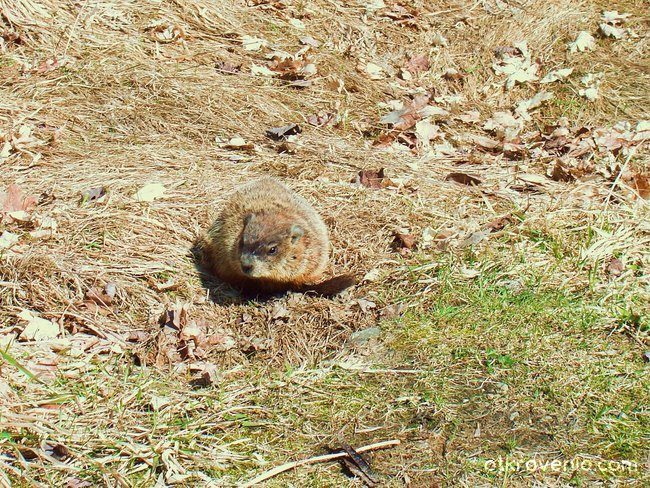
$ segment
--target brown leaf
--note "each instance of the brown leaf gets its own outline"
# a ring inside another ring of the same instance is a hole
[[[572,175],[570,170],[559,160],[555,160],[552,164],[550,172],[550,177],[555,181],[571,182],[575,180],[575,177]]]
[[[511,214],[507,214],[507,215],[499,217],[487,223],[483,228],[491,230],[493,232],[497,232],[503,229],[507,225],[513,223],[513,219]]]
[[[454,172],[447,175],[445,179],[447,181],[453,181],[464,185],[471,186],[477,186],[483,183],[478,177],[473,176],[463,173],[458,172]]]
[[[61,461],[63,461],[67,459],[71,456],[71,454],[69,450],[65,445],[61,444],[56,444],[56,445],[52,447],[52,455],[57,459]]]
[[[36,207],[38,200],[36,197],[23,195],[22,190],[16,184],[10,184],[5,192],[0,192],[0,221],[10,223],[12,223],[15,219],[8,214],[15,212],[30,212]]]
[[[88,290],[85,295],[85,299],[94,303],[97,305],[107,307],[112,304],[113,297],[104,291],[96,287],[95,287]]]
[[[411,254],[413,249],[416,247],[416,239],[414,235],[408,234],[403,234],[396,231],[391,247],[401,255],[405,257]]]
[[[393,182],[385,176],[384,168],[380,168],[379,170],[361,170],[352,181],[354,183],[359,184],[367,188],[380,189],[393,185]]]
[[[328,124],[335,119],[336,115],[330,112],[321,111],[317,114],[311,115],[307,118],[307,122],[311,125],[319,127],[322,127]]]
[[[239,64],[238,65],[224,61],[219,60],[215,63],[215,67],[217,71],[224,74],[231,75],[239,74],[243,65]]]
[[[646,200],[650,199],[650,176],[644,176],[636,174],[633,179],[633,187],[637,193],[641,198]]]
[[[607,274],[611,277],[617,277],[621,275],[624,271],[625,267],[621,260],[615,257],[611,259],[611,260],[607,267]]]
[[[501,144],[497,141],[486,136],[478,135],[474,134],[470,134],[466,137],[469,141],[477,145],[482,149],[490,151],[493,150],[501,148]]]
[[[461,81],[465,78],[465,74],[460,72],[453,68],[448,68],[443,75],[443,78],[448,81]]]
[[[408,309],[408,305],[404,303],[397,303],[388,305],[380,310],[379,314],[382,319],[389,320],[401,316]]]
[[[411,73],[416,74],[428,71],[430,67],[429,55],[425,54],[419,54],[411,57],[406,63],[406,67]]]

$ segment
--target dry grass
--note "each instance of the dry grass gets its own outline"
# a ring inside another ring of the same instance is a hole
[[[451,116],[478,109],[482,121],[541,90],[535,83],[508,90],[491,68],[495,48],[525,39],[545,71],[570,65],[576,72],[568,81],[546,86],[557,98],[534,113],[525,130],[540,130],[566,116],[573,128],[650,120],[648,3],[579,1],[393,2],[374,12],[365,3],[312,0],[305,2],[71,2],[0,0],[0,147],[27,126],[32,134],[0,161],[0,193],[12,182],[39,200],[31,223],[0,223],[0,230],[18,234],[19,243],[0,253],[0,344],[7,357],[0,364],[0,486],[62,486],[74,476],[105,486],[154,486],[156,482],[192,486],[232,486],[284,461],[312,456],[345,438],[355,446],[394,437],[403,440],[400,448],[372,455],[387,486],[579,484],[584,483],[643,483],[643,469],[611,474],[565,469],[560,472],[490,471],[484,461],[499,457],[647,461],[648,387],[641,353],[649,349],[650,227],[647,202],[635,196],[627,181],[614,186],[609,172],[617,165],[644,175],[650,171],[648,142],[636,145],[633,155],[592,153],[593,173],[575,183],[546,180],[523,191],[526,175],[544,176],[549,160],[529,155],[519,160],[478,149],[466,136],[486,133]],[[244,302],[218,283],[203,283],[189,252],[225,197],[238,184],[260,174],[276,175],[317,205],[330,228],[335,248],[332,270],[376,276],[333,300],[292,294],[265,302]],[[436,97],[463,96],[457,103],[441,102],[452,114],[439,124],[454,153],[370,146],[384,129],[379,120],[389,109],[378,105],[428,91]],[[234,349],[205,344],[200,359],[181,362],[159,337],[161,312],[176,304],[188,304],[188,318],[233,339]],[[307,53],[319,71],[307,89],[249,73],[273,50],[297,53],[306,34],[323,43]],[[570,55],[565,48],[579,30],[595,31],[602,8],[633,13],[626,25],[638,35],[617,41],[598,38],[596,51]],[[331,464],[306,468],[271,481],[268,486],[362,486]],[[449,236],[446,249],[421,249],[403,258],[391,249],[394,230],[406,228],[420,240],[424,230]],[[46,341],[21,341],[19,313],[27,308],[60,325],[61,337]],[[349,183],[359,170],[384,167],[400,189],[370,190]],[[265,129],[298,122],[304,129],[289,154],[264,136]],[[110,310],[84,304],[87,290],[115,282],[118,291]],[[602,72],[601,98],[592,104],[578,95],[581,75]],[[417,53],[429,53],[431,68],[408,81],[399,80],[399,69]],[[147,183],[164,183],[166,195],[150,203],[136,202],[132,195]],[[463,244],[495,218],[512,213],[509,225],[469,245]],[[361,346],[350,341],[352,332],[380,325],[382,340]],[[412,25],[383,15],[395,5],[414,6],[419,13]],[[322,110],[340,114],[339,126],[312,127],[306,118]],[[480,176],[481,187],[463,187],[444,178],[455,170]],[[155,25],[181,27],[183,36],[171,42],[157,42]],[[380,319],[378,309],[399,302],[409,306],[402,318]],[[265,38],[271,46],[255,52],[242,49],[241,35]],[[217,381],[202,389],[195,381],[209,364],[218,365]],[[240,152],[216,142],[241,135],[254,149]],[[390,76],[372,81],[362,68],[370,61],[383,67]],[[108,194],[99,202],[81,202],[83,192],[103,186]],[[46,219],[56,220],[56,232],[30,235]],[[233,76],[215,70],[217,62],[241,66]],[[449,67],[465,74],[462,82],[442,78]],[[65,444],[70,456],[51,454],[55,444]],[[623,264],[620,274],[610,272],[613,257]],[[438,32],[446,36],[449,46],[435,47]],[[156,364],[134,365],[133,353]],[[304,32],[288,23],[294,17],[306,24]],[[404,367],[420,373],[395,373]]]

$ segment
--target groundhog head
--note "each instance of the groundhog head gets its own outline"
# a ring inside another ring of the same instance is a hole
[[[240,265],[243,274],[252,278],[269,278],[277,280],[290,279],[294,276],[305,248],[304,230],[302,226],[280,215],[267,213],[250,213],[244,219],[244,224],[239,246]]]

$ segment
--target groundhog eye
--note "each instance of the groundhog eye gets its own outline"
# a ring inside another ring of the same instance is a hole
[[[267,254],[270,255],[275,255],[277,252],[277,246],[272,246],[272,247],[268,249]]]

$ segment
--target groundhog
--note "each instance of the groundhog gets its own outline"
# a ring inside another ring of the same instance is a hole
[[[202,264],[205,270],[246,294],[253,295],[292,291],[313,292],[323,295],[333,295],[354,284],[356,279],[351,275],[343,275],[321,281],[329,262],[330,244],[327,228],[319,215],[306,200],[272,177],[265,177],[240,187],[225,204],[219,216],[199,243]]]

